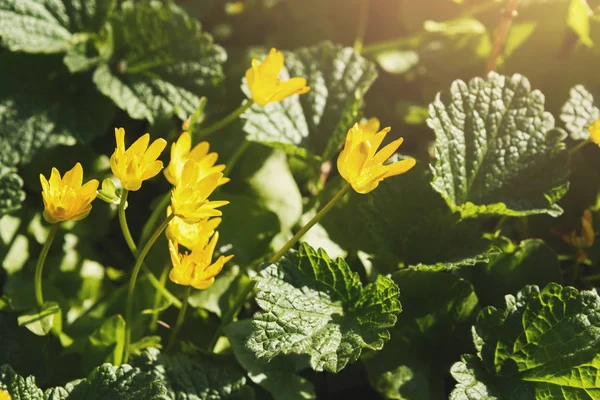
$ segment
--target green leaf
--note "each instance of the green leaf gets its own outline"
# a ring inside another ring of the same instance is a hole
[[[542,287],[552,282],[560,282],[562,278],[561,268],[556,253],[542,241],[537,239],[527,239],[516,245],[503,246],[503,253],[491,257],[488,263],[482,263],[472,267],[460,269],[459,274],[470,281],[474,285],[479,298],[482,304],[486,305],[501,306],[504,301],[504,294],[513,293],[526,285],[534,284]]]
[[[95,33],[100,29],[112,11],[116,2],[115,0],[0,0],[0,43],[12,51],[32,53],[59,53],[68,51],[73,45],[87,38],[83,32]]]
[[[451,369],[459,384],[452,393],[452,399],[508,398],[545,399],[557,398],[578,399],[594,399],[600,397],[600,389],[597,383],[597,377],[600,372],[600,298],[595,291],[578,291],[571,287],[564,287],[552,282],[541,291],[537,286],[527,286],[515,296],[506,295],[506,306],[500,310],[490,306],[480,312],[474,331],[474,342],[478,350],[478,357],[468,356]],[[484,395],[469,395],[478,392]]]
[[[113,56],[109,64],[100,65],[95,72],[93,78],[98,90],[113,100],[115,104],[136,119],[146,119],[152,122],[161,115],[175,115],[184,120],[193,114],[200,101],[199,94],[208,87],[216,84],[224,78],[221,65],[226,59],[225,51],[219,46],[214,44],[211,35],[202,32],[200,23],[190,18],[179,8],[170,2],[166,4],[160,1],[125,1],[110,20],[113,36]]]
[[[124,399],[164,400],[167,392],[165,385],[152,373],[143,371],[126,364],[119,367],[108,364],[103,364],[95,369],[85,380],[77,381],[71,385],[67,385],[66,389],[70,394],[66,397],[70,400],[89,400]]]
[[[439,93],[430,107],[430,118],[427,123],[436,133],[435,156],[437,160],[431,167],[434,175],[433,186],[444,198],[452,210],[460,211],[463,217],[472,217],[480,215],[497,215],[520,216],[541,213],[547,213],[553,216],[561,215],[562,210],[555,202],[568,191],[568,168],[569,156],[563,141],[566,135],[562,130],[554,128],[554,119],[550,113],[544,111],[544,95],[537,90],[532,90],[529,81],[518,73],[509,78],[491,72],[486,80],[474,77],[468,84],[460,80],[454,81],[451,86],[449,101],[444,101]]]
[[[55,302],[45,302],[41,308],[29,311],[19,316],[18,321],[19,326],[24,326],[36,335],[42,336],[46,335],[54,328],[63,326],[61,321],[62,315],[59,305]]]
[[[0,217],[11,212],[19,209],[25,199],[25,193],[23,190],[23,181],[20,176],[16,174],[12,168],[7,168],[0,163]]]
[[[45,400],[42,390],[38,388],[35,378],[32,376],[25,378],[19,375],[8,365],[2,365],[0,368],[0,393],[6,392],[11,396],[11,400]]]
[[[246,383],[246,378],[238,366],[221,358],[205,355],[193,358],[186,354],[165,355],[160,353],[155,349],[148,349],[133,360],[133,364],[150,373],[167,387],[167,393],[160,399],[171,400],[250,400],[254,399],[254,392]]]
[[[586,0],[571,0],[569,7],[567,19],[567,24],[578,36],[580,41],[586,46],[591,47],[593,46],[593,42],[590,36],[590,18],[594,13]]]
[[[216,277],[215,283],[209,288],[204,290],[199,290],[193,291],[189,299],[189,304],[196,308],[202,308],[216,314],[220,317],[228,312],[237,300],[241,291],[248,285],[250,280],[246,275],[241,273],[239,266],[236,265],[227,267]]]
[[[269,362],[257,358],[253,352],[245,346],[246,341],[251,335],[253,328],[250,320],[242,320],[230,324],[224,329],[235,356],[240,365],[246,369],[249,378],[269,392],[275,400],[299,400],[316,398],[315,390],[311,382],[296,374],[299,370],[308,365],[307,360],[300,359],[290,356],[275,358]]]
[[[293,52],[285,52],[285,67],[281,74],[283,80],[292,77],[305,77],[311,89],[308,93],[300,96],[292,96],[280,102],[267,104],[264,108],[255,104],[241,116],[247,121],[244,126],[248,139],[284,149],[287,153],[319,157],[323,160],[328,160],[333,156],[344,139],[348,130],[358,119],[363,97],[377,76],[375,65],[363,58],[351,48],[345,48],[326,41],[316,46],[298,49]]]
[[[92,369],[96,366],[107,362],[119,365],[121,364],[125,337],[125,321],[121,315],[114,315],[104,321],[102,325],[88,337],[86,348],[84,352],[84,368]]]
[[[270,360],[280,354],[309,354],[312,368],[317,371],[339,372],[347,363],[356,361],[363,349],[380,350],[389,336],[388,328],[393,326],[401,309],[398,288],[389,278],[379,276],[376,282],[363,286],[357,273],[352,272],[344,260],[339,258],[334,261],[321,249],[317,252],[303,242],[297,251],[290,251],[277,264],[268,264],[256,277],[258,291],[256,301],[263,311],[253,316],[254,332],[246,344],[258,357]]]
[[[427,268],[409,268],[396,272],[391,276],[400,289],[403,302],[412,305],[400,315],[396,324],[391,330],[391,338],[384,351],[378,352],[370,357],[366,355],[362,359],[366,367],[369,380],[374,388],[384,397],[390,399],[419,399],[423,400],[444,398],[445,392],[445,376],[453,361],[463,352],[471,347],[468,342],[470,323],[478,304],[478,300],[473,288],[468,282],[452,274]]]
[[[570,89],[569,95],[569,99],[562,108],[560,118],[565,124],[566,128],[573,140],[584,140],[589,138],[588,127],[600,117],[600,109],[594,105],[594,100],[593,95],[589,92],[582,85],[578,85]]]

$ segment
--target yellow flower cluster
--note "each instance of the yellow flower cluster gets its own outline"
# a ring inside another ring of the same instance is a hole
[[[169,276],[174,283],[191,286],[198,289],[205,289],[211,286],[215,277],[231,257],[220,256],[216,263],[211,263],[219,235],[216,229],[221,222],[221,218],[212,218],[223,215],[218,208],[229,203],[225,201],[212,201],[208,199],[217,187],[226,183],[230,180],[222,175],[226,165],[216,165],[218,154],[209,152],[209,143],[202,142],[192,148],[190,135],[185,131],[172,146],[170,163],[164,172],[166,178],[174,187],[171,194],[171,205],[167,211],[167,215],[176,215],[169,223],[166,232],[169,242],[169,250],[173,266]],[[179,245],[186,247],[190,252],[179,253]]]

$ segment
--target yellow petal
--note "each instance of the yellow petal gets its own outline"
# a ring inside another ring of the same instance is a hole
[[[49,188],[49,184],[46,178],[41,174],[40,175],[40,182],[42,187],[42,191],[44,192],[48,192]]]
[[[386,166],[387,172],[385,173],[384,178],[402,174],[414,167],[416,163],[416,159],[408,159],[404,160],[398,161]]]
[[[142,180],[146,180],[151,178],[155,176],[163,169],[163,165],[162,161],[155,161],[151,164],[147,165],[143,173],[141,178]]]
[[[124,139],[125,133],[124,128],[115,128],[116,145],[116,149],[119,150],[125,151],[125,144]]]
[[[591,124],[588,128],[591,140],[598,145],[600,145],[600,119],[598,119],[598,120]]]
[[[200,160],[208,154],[209,148],[209,143],[205,141],[203,141],[196,145],[191,151],[188,158],[198,161]]]
[[[83,178],[83,171],[82,167],[80,163],[76,163],[76,165],[70,170],[66,172],[63,178],[63,184],[74,189],[81,187]]]
[[[287,81],[280,83],[280,84],[274,94],[270,97],[269,102],[275,102],[280,101],[286,98],[295,94],[301,95],[307,93],[310,89],[310,87],[306,86],[306,79],[302,78],[292,78]]]
[[[150,134],[146,133],[135,141],[127,150],[129,154],[130,153],[136,155],[142,155],[146,150],[148,146],[150,139]]]
[[[373,157],[389,131],[389,127],[388,129],[385,129],[378,133],[372,136],[368,140],[370,147],[369,158],[373,158]]]
[[[199,193],[201,197],[205,199],[208,198],[217,187],[219,182],[223,175],[222,173],[213,173],[201,179],[198,183],[195,188]]]
[[[55,168],[53,166],[51,173],[50,179],[49,180],[50,188],[57,188],[60,186],[61,182],[61,177],[59,171]]]
[[[391,155],[393,155],[403,142],[403,138],[400,138],[390,143],[383,148],[372,158],[375,163],[381,164],[388,160]]]
[[[199,168],[197,164],[194,160],[188,160],[185,164],[182,171],[181,178],[181,184],[186,185],[193,184],[197,182],[198,180]]]
[[[86,197],[93,196],[92,200],[93,199],[97,196],[97,189],[99,185],[99,181],[95,179],[92,179],[82,186],[80,190],[79,191],[79,196]]]
[[[282,53],[274,48],[272,48],[267,56],[264,60],[259,66],[259,73],[262,75],[273,76],[277,76],[281,71],[284,65],[284,58]]]
[[[359,124],[359,128],[364,131],[368,132],[372,132],[372,134],[374,134],[378,132],[380,127],[380,122],[377,118],[373,117],[364,122],[360,122]]]
[[[142,163],[149,163],[157,159],[160,155],[168,143],[164,139],[160,138],[155,140],[145,152],[142,158]]]
[[[192,283],[192,286],[197,289],[208,289],[214,283],[215,279],[213,278],[211,278],[211,279],[203,281],[196,281]]]

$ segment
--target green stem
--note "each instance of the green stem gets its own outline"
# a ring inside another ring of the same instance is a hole
[[[159,282],[162,288],[165,286],[168,275],[170,268],[170,264],[166,263],[161,274]],[[157,324],[159,313],[155,312],[152,316],[151,322],[149,328],[152,333],[157,329]],[[162,297],[162,293],[157,290],[155,296],[153,306],[154,311],[159,308]]]
[[[155,231],[144,246],[136,260],[128,286],[125,319],[126,323],[125,332],[125,338],[123,362],[127,363],[129,355],[129,348],[131,337],[132,314],[133,310],[133,296],[136,280],[144,260],[154,243],[166,228],[169,222],[176,216],[172,214],[166,218]]]
[[[224,176],[229,176],[231,172],[241,157],[243,155],[250,145],[250,142],[244,139],[242,143],[238,146],[228,161],[224,172]]]
[[[573,148],[569,149],[569,154],[572,155],[574,154],[589,143],[590,143],[590,139],[588,139],[580,142],[576,145]]]
[[[153,231],[154,228],[161,215],[164,215],[166,209],[169,204],[171,196],[171,192],[169,190],[163,197],[153,210],[152,214],[150,216],[144,225],[141,234],[140,243],[144,243]]]
[[[357,32],[354,44],[353,46],[356,52],[360,54],[363,48],[363,42],[368,20],[368,10],[369,0],[359,0],[359,19],[357,27]]]
[[[123,235],[128,246],[132,253],[136,253],[137,251],[136,246],[129,229],[125,213],[125,208],[129,191],[127,189],[123,189],[121,196],[121,200],[118,206],[118,215],[119,221]]]
[[[216,131],[226,126],[232,122],[240,116],[244,112],[254,104],[253,100],[249,99],[228,115],[222,119],[207,127],[208,128],[198,130],[195,134],[199,138],[205,138]]]
[[[185,289],[184,296],[182,302],[182,306],[180,310],[173,330],[171,335],[167,346],[166,351],[170,350],[174,344],[179,331],[183,323],[188,306],[191,290],[191,286],[187,286],[186,291]]]
[[[127,191],[125,191],[122,196],[118,211],[121,228],[124,236],[132,254],[136,257],[138,256],[138,250],[136,245],[132,238],[128,225],[124,211],[124,206],[127,195]],[[155,289],[171,302],[171,304],[178,308],[181,308],[181,302],[171,293],[166,289],[165,285],[160,283],[159,279],[151,272],[145,264],[142,266],[144,272]],[[155,226],[155,222],[170,200],[170,193],[167,193],[155,209],[149,220],[145,223],[144,230],[151,229]],[[154,217],[154,222],[150,224],[150,222]],[[141,243],[145,242],[144,236]]]
[[[270,263],[274,263],[278,261],[298,240],[328,212],[329,212],[336,202],[342,198],[351,188],[350,184],[346,184],[344,187],[339,190],[336,194],[316,215],[293,236],[269,261]]]
[[[36,300],[39,307],[43,307],[42,306],[44,302],[43,298],[42,285],[42,274],[45,261],[50,247],[55,237],[59,227],[59,223],[55,223],[51,225],[50,231],[48,235],[41,251],[36,265],[34,283]]]

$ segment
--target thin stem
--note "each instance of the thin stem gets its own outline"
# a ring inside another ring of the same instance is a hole
[[[170,268],[170,264],[166,263],[164,267],[159,280],[159,284],[163,287],[165,286],[168,275]],[[149,326],[149,331],[153,332],[157,329],[159,312],[155,312],[152,316],[151,322]],[[157,290],[155,296],[153,306],[154,311],[159,308],[162,297],[162,293]]]
[[[359,0],[359,18],[357,26],[357,31],[355,41],[353,46],[356,52],[360,54],[363,48],[363,42],[366,30],[368,19],[368,10],[369,0]]]
[[[140,243],[144,243],[153,231],[153,229],[161,216],[165,214],[165,211],[170,201],[171,191],[165,193],[163,197],[158,204],[154,208],[152,213],[144,225],[141,234]]]
[[[207,137],[216,131],[226,126],[232,122],[240,116],[244,112],[254,104],[254,101],[250,99],[245,102],[239,107],[228,115],[222,119],[207,127],[208,128],[198,130],[195,134],[198,138],[205,138]]]
[[[169,222],[176,216],[172,214],[167,217],[155,231],[144,246],[136,260],[129,283],[127,294],[126,310],[125,317],[126,324],[125,331],[125,338],[123,362],[127,363],[129,355],[129,348],[131,337],[131,330],[133,306],[133,296],[136,280],[144,260],[154,243],[166,228]]]
[[[494,227],[494,232],[499,232],[500,230],[506,222],[507,221],[509,217],[505,215],[500,218],[495,228]]]
[[[185,289],[184,296],[182,302],[182,306],[180,310],[173,330],[171,335],[167,346],[166,351],[170,350],[174,344],[179,331],[183,323],[188,306],[191,290],[191,286],[187,286],[186,291]]]
[[[573,148],[569,149],[569,153],[571,156],[577,152],[582,148],[587,145],[591,141],[588,139],[580,142],[576,145]]]
[[[243,155],[250,145],[250,142],[244,139],[236,149],[228,161],[224,172],[224,176],[229,176],[237,163],[241,157]]]
[[[137,253],[135,242],[132,237],[127,221],[125,213],[125,208],[129,191],[127,189],[123,189],[121,196],[121,200],[118,206],[118,215],[119,221],[123,235],[128,246],[132,253]]]
[[[50,231],[48,235],[41,251],[36,265],[34,283],[36,300],[39,307],[43,307],[42,306],[44,302],[43,298],[42,285],[42,274],[45,261],[50,247],[55,237],[59,227],[59,223],[55,223],[51,225]]]
[[[124,206],[128,192],[125,190],[121,198],[121,202],[118,209],[119,219],[123,234],[130,250],[132,254],[136,257],[138,256],[138,249],[130,233],[125,213],[124,212]],[[165,287],[148,268],[144,263],[142,266],[144,272],[155,289],[171,302],[176,308],[181,308],[181,302],[171,293]],[[167,193],[155,209],[149,220],[146,223],[143,231],[151,229],[154,227],[156,220],[166,207],[170,199],[170,193]],[[142,236],[142,243],[146,241]]]
[[[298,240],[328,212],[329,212],[336,202],[342,198],[351,188],[350,184],[346,184],[343,188],[339,190],[336,194],[314,217],[305,225],[282,247],[269,261],[270,263],[274,263],[278,261]]]
[[[513,20],[516,16],[520,0],[509,0],[509,3],[503,12],[503,16],[496,31],[496,36],[485,70],[485,75],[492,71],[495,71],[497,67],[497,61],[503,49]]]

